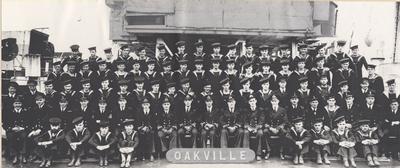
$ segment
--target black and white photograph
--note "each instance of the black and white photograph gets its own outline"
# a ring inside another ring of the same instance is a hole
[[[400,1],[269,0],[2,0],[1,103],[1,168],[63,168],[67,167],[94,168],[250,168],[273,167],[287,168],[328,167],[338,168],[375,167],[400,167]]]

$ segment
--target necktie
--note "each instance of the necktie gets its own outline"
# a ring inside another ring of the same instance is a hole
[[[346,78],[348,77],[348,70],[344,70],[343,73]]]

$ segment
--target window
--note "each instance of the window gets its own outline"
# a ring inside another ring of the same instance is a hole
[[[126,16],[126,18],[128,25],[164,25],[165,23],[165,16],[163,15],[146,15],[142,16]]]

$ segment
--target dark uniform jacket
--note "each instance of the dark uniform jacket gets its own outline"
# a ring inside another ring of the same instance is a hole
[[[266,120],[265,124],[269,124],[267,125],[274,128],[278,128],[284,129],[284,128],[288,122],[287,111],[287,110],[282,107],[279,106],[276,111],[273,108],[269,109],[267,113],[266,114]]]
[[[318,107],[315,109],[311,108],[313,107],[309,107],[305,109],[305,119],[304,126],[306,129],[310,129],[314,126],[312,124],[315,119],[319,118],[323,119],[323,124],[325,125],[329,125],[329,116],[327,116],[327,114],[322,107]]]
[[[270,101],[272,96],[274,92],[271,89],[270,91],[266,93],[262,92],[262,90],[260,90],[254,93],[257,100],[257,106],[259,107],[266,108],[270,108],[271,106],[271,105]]]
[[[115,109],[112,109],[113,113],[112,120],[113,126],[120,126],[120,123],[126,118],[130,118],[135,116],[136,111],[137,110],[132,107],[127,105],[122,109],[119,104],[118,105],[113,108]]]
[[[338,91],[339,90],[338,83],[342,81],[347,81],[349,86],[349,90],[353,92],[354,92],[357,85],[359,85],[356,80],[356,76],[355,72],[351,69],[345,70],[341,68],[336,71],[335,72],[333,76],[332,83],[333,89],[334,91]]]
[[[361,109],[359,105],[357,104],[353,104],[350,109],[347,105],[347,104],[343,106],[340,111],[337,115],[338,116],[345,116],[345,119],[347,123],[353,123],[361,119],[362,119],[361,114]]]
[[[326,131],[323,128],[319,133],[317,132],[313,129],[312,129],[308,132],[310,132],[312,139],[313,140],[317,140],[322,139],[332,141],[332,136],[331,138],[330,132]]]
[[[44,128],[48,129],[49,124],[48,122],[52,112],[53,113],[54,113],[53,108],[46,103],[41,107],[40,107],[37,105],[29,110],[31,114],[29,114],[37,120],[35,120],[33,122],[42,129]],[[32,117],[31,119],[33,119]]]
[[[340,52],[335,52],[333,53],[329,56],[327,57],[326,62],[326,66],[329,67],[332,72],[334,72],[340,68],[341,67],[340,60],[344,58],[349,58],[349,57],[346,53],[342,52],[338,53]]]
[[[363,119],[367,119],[371,121],[371,125],[374,126],[381,126],[384,116],[385,113],[384,112],[382,107],[378,105],[373,105],[371,110],[366,104],[365,104],[361,106],[361,110],[360,117]]]
[[[34,139],[36,143],[48,141],[52,141],[53,143],[48,146],[49,147],[55,150],[57,150],[57,145],[65,139],[65,134],[64,130],[60,129],[54,131],[53,130],[49,130],[36,137]]]
[[[88,143],[94,146],[94,147],[107,145],[111,146],[117,142],[117,138],[110,132],[109,132],[104,136],[101,135],[100,132],[96,132],[89,140]]]
[[[47,77],[47,80],[53,80],[53,85],[55,90],[59,92],[63,90],[63,85],[61,77],[62,73],[62,71],[58,72],[60,73],[53,72],[49,73]]]
[[[149,110],[147,114],[146,115],[143,108],[139,108],[135,116],[138,125],[136,126],[139,127],[150,127],[151,129],[155,129],[156,127],[157,122],[156,121],[157,118],[155,110],[154,111],[151,107]],[[139,131],[140,133],[140,130]]]
[[[200,117],[198,110],[193,106],[190,107],[189,111],[184,110],[187,108],[184,106],[178,106],[176,107],[177,112],[177,116],[178,124],[181,125],[185,125],[195,123],[199,123],[201,118]]]
[[[58,106],[60,98],[61,98],[61,96],[60,92],[58,92],[54,90],[55,91],[53,91],[50,93],[45,93],[45,98],[44,96],[46,103],[50,106],[54,107]]]
[[[44,97],[44,94],[42,92],[36,91],[32,94],[29,90],[23,95],[23,106],[28,109],[34,107],[36,104],[36,99],[35,101],[36,96],[41,95]]]
[[[177,117],[172,108],[171,108],[169,112],[167,113],[163,110],[162,109],[157,117],[157,126],[161,126],[166,129],[168,129],[172,127],[173,126],[177,127],[176,117]]]
[[[87,142],[89,140],[90,136],[91,135],[89,130],[86,128],[82,128],[84,129],[80,132],[78,132],[75,128],[73,129],[68,132],[67,133],[65,137],[65,139],[68,143],[77,142]]]
[[[249,107],[247,107],[243,112],[241,117],[241,121],[240,122],[242,126],[248,126],[252,128],[256,128],[258,126],[263,126],[265,122],[265,111],[264,109],[260,107],[256,107],[254,110],[254,111]]]
[[[7,132],[10,131],[11,131],[11,129],[17,126],[25,128],[25,131],[27,131],[31,130],[35,123],[33,122],[36,120],[32,120],[32,115],[30,115],[28,111],[24,109],[19,110],[19,112],[16,111],[16,109],[13,109],[9,111],[3,112],[2,117],[3,127]]]
[[[237,107],[236,106],[233,112],[231,112],[228,107],[224,109],[223,110],[220,117],[220,122],[222,126],[227,125],[227,124],[231,126],[238,124],[240,121],[240,119],[242,111]]]
[[[201,110],[201,123],[216,124],[214,123],[219,124],[219,121],[221,114],[220,110],[214,105],[211,107],[211,111],[209,111],[207,107],[203,107]]]
[[[302,145],[306,144],[312,140],[312,136],[308,130],[304,129],[300,132],[298,132],[293,128],[288,132],[287,137],[289,140],[290,141],[294,143],[297,141],[303,141],[306,142]]]
[[[393,136],[400,137],[400,125],[393,125],[392,127],[392,122],[399,121],[400,121],[400,110],[398,109],[397,108],[396,113],[391,110],[387,110],[384,117],[384,121],[382,126],[385,130],[384,132],[388,133],[387,134],[387,136]]]
[[[287,108],[287,115],[288,119],[290,122],[294,119],[300,117],[305,118],[305,108],[303,106],[297,105],[295,108],[293,105],[289,105]]]

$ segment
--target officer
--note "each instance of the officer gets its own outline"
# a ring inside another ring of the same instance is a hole
[[[232,97],[230,96],[227,100],[227,107],[222,111],[220,119],[221,129],[221,148],[236,147],[240,147],[240,141],[239,137],[243,136],[243,128],[241,132],[239,132],[239,128],[242,126],[239,124],[241,112],[238,105],[236,105],[236,100]]]
[[[23,107],[22,99],[18,95],[14,100],[12,110],[4,112],[3,116],[3,128],[5,129],[7,138],[7,147],[10,152],[10,156],[13,158],[12,163],[16,165],[19,161],[26,164],[26,158],[27,140],[27,136],[34,121],[30,121],[32,116]]]
[[[280,157],[283,161],[284,158],[283,151],[284,140],[286,132],[286,128],[288,123],[288,118],[286,109],[280,106],[279,103],[280,100],[276,97],[278,96],[273,95],[271,99],[271,107],[266,113],[265,119],[266,117],[266,119],[263,132],[266,138],[267,149],[267,153],[264,159],[268,159],[270,155],[271,148],[270,147],[270,143],[273,138],[277,138],[278,139],[276,142],[276,147],[279,149]]]
[[[252,149],[256,154],[256,160],[261,160],[262,148],[263,128],[265,121],[265,112],[263,108],[257,106],[257,100],[252,94],[248,100],[248,104],[241,116],[241,123],[243,128],[244,134],[243,132],[243,137],[240,137],[240,138],[242,142],[242,147]]]
[[[135,117],[137,121],[137,126],[139,134],[139,158],[145,160],[145,158],[150,158],[150,162],[154,161],[155,149],[154,136],[156,128],[157,128],[156,124],[156,110],[155,108],[151,108],[151,104],[149,100],[146,98],[141,102],[141,106],[139,107]]]
[[[201,108],[201,118],[202,118],[200,123],[201,129],[201,139],[202,147],[204,148],[209,147],[213,148],[217,147],[217,143],[218,144],[216,140],[218,132],[220,128],[219,122],[220,114],[221,116],[220,111],[214,103],[214,101],[211,96],[206,96],[204,103],[200,108]]]
[[[170,100],[169,98],[165,97],[163,100],[162,104],[162,108],[160,112],[158,113],[157,118],[157,129],[158,137],[160,138],[161,142],[161,152],[162,156],[165,156],[166,152],[170,149],[176,148],[177,146],[177,115],[174,110]]]
[[[183,104],[179,105],[177,105],[176,109],[178,117],[177,116],[179,128],[178,129],[178,147],[180,148],[184,147],[195,148],[198,146],[197,143],[197,138],[199,133],[198,128],[200,120],[201,119],[197,108],[193,106],[193,97],[189,95],[186,95],[183,100]]]

